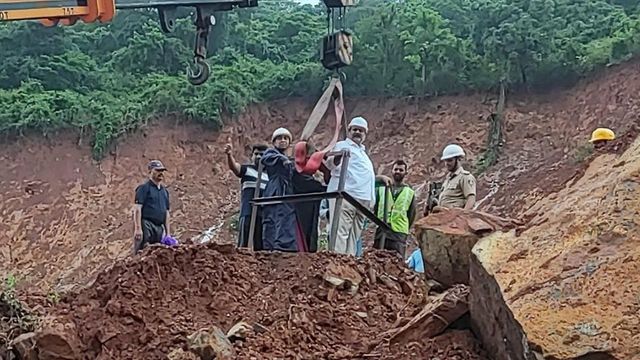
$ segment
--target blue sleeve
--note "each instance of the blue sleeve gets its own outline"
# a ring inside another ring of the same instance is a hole
[[[166,209],[169,210],[170,210],[170,202],[169,198],[170,199],[168,190],[165,188],[164,187],[164,191],[166,195]]]
[[[143,184],[138,186],[135,191],[135,204],[142,205],[145,203],[148,193],[146,185]]]
[[[284,167],[293,169],[293,162],[285,155],[274,149],[269,149],[262,155],[261,161],[264,166],[277,166],[279,165]]]

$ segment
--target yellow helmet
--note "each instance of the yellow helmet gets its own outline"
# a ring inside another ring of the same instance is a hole
[[[615,134],[611,129],[605,128],[598,128],[592,132],[591,139],[588,141],[592,143],[596,141],[607,140],[614,140],[615,138]]]

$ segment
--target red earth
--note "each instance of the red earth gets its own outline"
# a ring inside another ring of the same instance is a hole
[[[250,107],[238,117],[225,119],[228,125],[219,133],[199,125],[172,120],[157,121],[121,139],[102,162],[92,161],[86,141],[80,143],[78,134],[65,132],[45,138],[33,134],[0,144],[0,207],[0,236],[7,240],[0,247],[0,270],[18,275],[22,286],[31,286],[46,291],[60,291],[84,282],[115,260],[129,256],[131,245],[131,207],[134,187],[145,179],[145,164],[149,159],[160,158],[170,169],[167,181],[172,197],[174,232],[183,242],[211,227],[219,228],[215,241],[230,241],[235,235],[224,222],[236,211],[239,194],[238,180],[225,168],[223,145],[231,140],[240,161],[246,158],[247,148],[252,142],[268,140],[270,133],[279,126],[287,126],[296,134],[300,133],[314,102],[301,99],[289,99]],[[574,177],[579,170],[591,130],[598,126],[610,126],[621,136],[636,122],[640,105],[640,62],[634,62],[610,69],[577,87],[544,95],[516,95],[508,98],[503,148],[498,163],[479,177],[479,208],[500,215],[517,216],[520,211]],[[402,158],[410,163],[409,183],[415,186],[422,200],[426,182],[440,177],[444,170],[437,162],[438,154],[447,143],[454,141],[463,145],[468,153],[468,165],[473,165],[484,148],[488,117],[495,101],[477,95],[455,97],[391,99],[347,99],[348,115],[362,115],[369,119],[371,131],[366,143],[380,173],[388,172],[393,159]],[[328,124],[322,126],[314,140],[319,144],[327,144],[331,130]]]
[[[400,259],[387,252],[371,251],[362,259],[325,253],[297,255],[293,254],[237,252],[232,245],[221,246],[212,243],[205,245],[187,245],[175,249],[156,247],[147,251],[138,259],[126,259],[101,274],[89,288],[67,294],[47,314],[61,324],[68,324],[65,331],[55,331],[85,359],[164,359],[173,350],[187,348],[186,338],[196,330],[216,325],[225,332],[240,321],[261,325],[262,333],[250,332],[245,341],[235,340],[236,359],[342,359],[365,358],[402,359],[418,355],[432,359],[486,360],[477,342],[468,331],[452,330],[432,339],[426,339],[403,346],[388,346],[384,332],[401,326],[422,309],[426,301],[423,280],[407,269]],[[330,286],[325,280],[325,273],[347,279],[358,285],[355,291]],[[60,342],[43,342],[39,344],[40,351],[49,347],[61,348]]]
[[[217,278],[227,279],[219,286],[243,287],[225,271],[237,271],[234,261],[220,259],[228,268],[205,260],[200,271],[211,272],[210,289],[197,289],[194,300],[180,299],[183,291],[196,291],[192,286],[199,273],[192,280],[181,276],[187,269],[168,269],[165,275],[182,285],[166,284],[182,292],[166,292],[161,286],[148,283],[139,276],[128,277],[130,269],[149,270],[152,263],[164,265],[182,253],[184,265],[205,256],[189,247],[176,252],[155,250],[138,261],[130,259],[132,233],[131,210],[134,187],[145,179],[145,164],[152,158],[160,158],[169,169],[167,183],[172,199],[173,234],[183,242],[213,228],[213,242],[233,243],[235,234],[230,227],[230,218],[237,210],[239,191],[238,180],[226,169],[223,146],[231,141],[238,159],[245,159],[250,143],[267,140],[275,127],[286,126],[299,135],[313,106],[313,99],[287,99],[250,107],[238,117],[226,117],[224,130],[216,132],[204,126],[171,119],[158,120],[119,140],[100,163],[92,160],[86,140],[69,131],[44,137],[32,134],[0,143],[0,165],[4,170],[0,175],[0,236],[5,240],[0,247],[0,272],[17,276],[19,289],[57,295],[79,287],[99,277],[92,287],[81,291],[77,299],[65,300],[57,309],[94,316],[96,321],[114,321],[112,327],[123,326],[113,318],[130,316],[122,312],[132,307],[95,305],[122,290],[122,298],[130,297],[143,304],[146,296],[156,297],[164,307],[183,309],[186,300],[194,302],[194,313],[170,310],[161,322],[202,321],[203,314],[213,315],[227,327],[234,319],[216,313],[218,307],[207,309]],[[498,162],[478,177],[480,210],[517,217],[547,194],[557,191],[583,171],[589,158],[590,149],[587,141],[592,130],[600,125],[610,127],[626,140],[621,143],[622,148],[634,137],[640,106],[640,61],[610,68],[571,89],[551,91],[547,94],[521,94],[508,97],[504,127],[504,142]],[[480,94],[431,98],[349,98],[346,103],[349,116],[362,115],[369,120],[371,130],[366,142],[379,173],[388,173],[391,163],[400,157],[410,164],[409,183],[415,186],[422,201],[427,181],[438,179],[444,172],[437,155],[448,142],[460,143],[468,153],[467,167],[472,167],[484,150],[489,116],[495,106],[495,99]],[[158,341],[159,351],[181,343],[172,337],[185,334],[186,328],[177,327],[180,332],[156,339],[152,336],[141,339],[138,345],[113,345],[120,354],[136,354],[140,351],[155,351],[140,344]],[[256,271],[274,255],[258,255],[254,258],[234,254]],[[163,331],[160,323],[151,322],[151,331],[134,316],[129,331],[145,329],[140,335]],[[266,305],[273,322],[284,316],[273,309],[284,305],[275,297]],[[321,145],[328,142],[332,130],[323,125],[314,141]],[[132,288],[144,294],[128,293],[120,282],[128,278]],[[286,268],[296,261],[283,256],[277,266]],[[311,264],[322,267],[329,258],[321,254]],[[218,260],[219,251],[203,246],[203,252]],[[246,341],[248,346],[264,346],[263,339]],[[390,320],[381,316],[377,329],[390,325]],[[248,290],[261,288],[265,285],[256,279]],[[294,339],[294,336],[270,340],[275,344]],[[298,285],[290,284],[294,289],[281,295],[295,296]],[[311,355],[325,350],[321,347],[307,349]],[[88,355],[93,347],[83,341],[84,348]],[[82,330],[81,336],[99,336]],[[284,272],[293,277],[298,273]]]

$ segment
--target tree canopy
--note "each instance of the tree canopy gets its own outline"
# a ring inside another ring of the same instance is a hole
[[[240,9],[219,15],[210,40],[211,78],[204,86],[190,86],[183,75],[192,55],[193,27],[188,13],[177,22],[175,32],[167,35],[160,30],[156,12],[150,10],[120,11],[110,24],[78,24],[68,27],[46,28],[34,22],[0,23],[0,133],[19,133],[35,130],[46,134],[59,129],[71,128],[92,134],[93,153],[98,159],[113,139],[135,128],[152,117],[178,113],[189,119],[219,126],[222,112],[236,113],[251,103],[284,97],[315,95],[321,91],[328,74],[319,63],[320,40],[326,31],[324,6],[301,5],[291,0],[262,1],[257,8]],[[569,83],[601,67],[629,59],[640,50],[640,8],[635,1],[613,0],[367,0],[349,11],[345,21],[354,34],[354,64],[345,70],[348,95],[421,96],[488,90],[503,80],[512,88],[541,88]]]

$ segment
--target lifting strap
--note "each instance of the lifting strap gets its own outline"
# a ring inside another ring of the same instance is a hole
[[[320,167],[325,154],[333,148],[337,142],[340,134],[341,124],[344,114],[343,90],[341,81],[338,77],[334,77],[316,104],[303,130],[300,141],[294,147],[295,164],[297,172],[307,174],[314,174]],[[335,127],[333,137],[330,143],[322,150],[314,152],[307,143],[327,111],[331,100],[333,100],[335,116]],[[311,152],[313,152],[309,158],[308,155]]]

